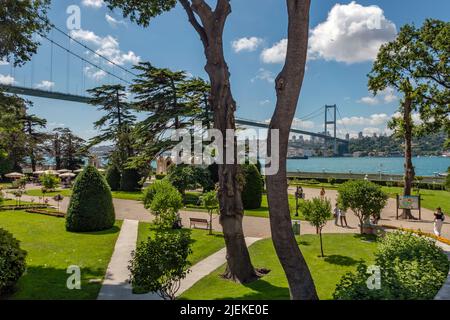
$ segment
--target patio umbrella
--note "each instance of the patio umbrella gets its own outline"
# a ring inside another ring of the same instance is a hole
[[[80,173],[84,170],[83,169],[79,169],[72,172],[76,173]]]
[[[11,173],[5,174],[5,177],[9,178],[18,179],[24,176],[23,174],[17,172],[13,172]]]
[[[47,170],[43,172],[45,173],[43,174],[52,175],[59,175],[57,171],[53,170]]]
[[[44,171],[36,171],[32,173],[35,175],[40,175],[44,174]]]
[[[65,173],[72,172],[70,170],[66,169],[61,169],[56,171],[60,174],[64,174]]]
[[[63,173],[58,176],[61,178],[72,178],[76,176],[76,174],[69,172],[65,172],[67,173]]]

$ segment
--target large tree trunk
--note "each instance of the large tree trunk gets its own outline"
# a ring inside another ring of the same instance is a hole
[[[268,139],[268,147],[272,157],[277,151],[279,155],[279,170],[276,174],[267,176],[267,188],[272,237],[276,252],[288,279],[291,297],[296,300],[300,299],[307,300],[318,299],[314,283],[307,265],[298,245],[293,232],[289,206],[287,188],[286,162],[290,129],[295,113],[304,76],[308,42],[310,0],[287,0],[289,20],[288,35],[288,46],[285,66],[276,80],[277,105],[271,121]],[[279,130],[279,150],[271,150],[271,130]]]
[[[232,96],[230,85],[230,77],[228,67],[224,57],[222,37],[226,20],[231,11],[229,0],[218,0],[214,12],[204,0],[193,0],[191,5],[186,1],[180,0],[187,13],[190,22],[199,34],[203,44],[207,62],[205,68],[211,83],[210,104],[214,114],[214,128],[220,130],[224,138],[226,137],[226,129],[236,129],[234,113],[236,109],[236,104]],[[225,163],[228,148],[233,148],[234,160],[232,164],[218,164],[219,180],[219,188],[218,193],[220,209],[220,222],[222,226],[227,250],[227,266],[226,277],[242,283],[248,283],[258,278],[257,274],[251,262],[242,227],[243,213],[243,208],[241,196],[241,187],[239,180],[241,173],[236,158],[236,143],[234,138],[231,145],[223,144],[222,155]],[[200,17],[201,25],[194,13]]]
[[[405,171],[404,180],[404,196],[411,196],[412,185],[414,180],[415,173],[412,161],[412,128],[411,107],[412,103],[411,99],[407,97],[404,102],[403,115],[404,126],[405,160],[404,167]],[[402,219],[415,219],[411,213],[411,209],[403,209],[403,212],[401,216]]]

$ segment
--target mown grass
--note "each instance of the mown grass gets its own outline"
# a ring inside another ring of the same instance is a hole
[[[183,229],[181,230],[171,230],[171,232],[190,232],[191,234],[192,243],[191,245],[192,253],[189,257],[189,262],[193,265],[209,256],[223,248],[225,245],[222,233],[217,232],[213,232],[213,235],[209,235],[209,231],[200,229]],[[137,243],[147,240],[148,237],[154,234],[156,230],[152,224],[143,222],[139,222],[139,226]]]
[[[143,193],[140,191],[131,192],[119,191],[112,191],[112,197],[118,199],[120,199],[142,201]],[[45,197],[53,197],[59,194],[60,194],[65,197],[69,197],[73,194],[71,189],[58,189],[58,190],[51,192],[45,193]],[[31,189],[26,191],[26,194],[30,196],[35,196],[42,197],[43,195],[42,190],[40,189]]]
[[[359,261],[363,261],[369,264],[373,262],[373,254],[377,246],[373,238],[362,238],[358,235],[348,234],[323,234],[325,258],[320,257],[320,249],[318,235],[303,235],[298,238],[298,242],[312,275],[320,299],[331,299],[337,283],[346,272],[355,270]],[[265,299],[270,300],[289,299],[289,292],[286,277],[275,253],[271,239],[266,239],[255,243],[249,249],[254,266],[258,268],[268,268],[271,272],[253,283],[242,285],[219,277],[225,271],[225,265],[219,268],[201,280],[181,295],[180,299],[204,300],[227,299],[250,300]]]
[[[121,222],[117,222],[112,229],[100,232],[82,233],[74,233],[65,231],[65,219],[34,214],[30,214],[22,211],[5,211],[0,213],[0,227],[12,233],[21,243],[21,247],[28,252],[27,257],[27,272],[19,281],[15,292],[8,299],[47,299],[51,300],[70,299],[96,299],[102,283],[88,283],[92,279],[103,279],[114,248],[115,243],[120,230]],[[81,272],[81,290],[69,290],[66,285],[68,277],[67,268],[72,265],[80,266]]]

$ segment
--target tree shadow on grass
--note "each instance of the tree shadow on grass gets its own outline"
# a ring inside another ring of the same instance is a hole
[[[89,232],[84,232],[80,234],[98,235],[114,234],[119,232],[120,231],[120,227],[116,226],[113,226],[112,228],[105,230],[101,231]]]
[[[354,238],[358,239],[362,241],[372,242],[376,242],[377,238],[377,236],[376,235],[360,234],[356,234],[355,233]]]
[[[254,291],[244,295],[238,296],[222,297],[216,300],[289,300],[290,295],[288,287],[279,287],[272,284],[262,279],[260,279],[251,283],[242,285]],[[188,299],[178,298],[181,300],[186,300]],[[225,281],[230,281],[228,280],[222,280]]]
[[[307,241],[302,240],[298,240],[297,243],[298,245],[309,246],[311,245],[311,243]]]
[[[96,299],[101,287],[101,282],[88,283],[90,279],[102,279],[105,275],[105,270],[98,268],[85,268],[81,267],[81,289],[75,289],[71,290],[67,288],[67,280],[73,273],[67,273],[67,269],[41,266],[29,266],[25,274],[21,277],[11,293],[7,296],[2,297],[2,299],[19,300],[66,300],[73,299],[77,300],[84,299],[92,300]]]
[[[331,256],[326,256],[324,259],[324,261],[328,263],[337,265],[342,266],[352,266],[357,264],[362,261],[358,260],[356,260],[350,257],[341,255],[329,255]]]

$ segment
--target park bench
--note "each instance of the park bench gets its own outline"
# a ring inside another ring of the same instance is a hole
[[[210,228],[210,224],[207,219],[197,218],[190,218],[190,228],[194,227],[195,229],[197,226],[198,225],[196,224],[205,225],[207,230]]]

